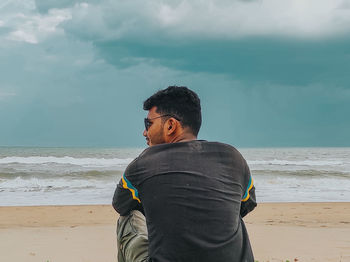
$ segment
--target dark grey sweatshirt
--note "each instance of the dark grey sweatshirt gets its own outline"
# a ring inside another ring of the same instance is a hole
[[[165,144],[150,147],[143,151],[127,168],[116,189],[113,199],[113,206],[120,215],[127,215],[132,210],[136,209],[142,211],[146,218],[149,237],[149,261],[158,262],[190,262],[194,261],[207,262],[254,262],[253,255],[247,232],[242,218],[256,206],[255,191],[252,178],[246,161],[234,147],[222,143],[194,140],[194,141]]]

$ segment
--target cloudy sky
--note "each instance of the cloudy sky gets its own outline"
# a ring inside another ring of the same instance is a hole
[[[204,122],[199,137],[203,139],[222,141],[239,147],[290,146],[350,146],[350,0],[344,0],[170,0],[35,0],[0,0],[0,146],[108,146],[137,147],[146,145],[142,136],[143,118],[146,114],[142,109],[142,101],[156,91],[171,85],[186,85],[201,96]]]

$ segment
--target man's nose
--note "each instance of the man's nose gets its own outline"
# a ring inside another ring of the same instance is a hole
[[[144,137],[147,137],[147,133],[146,129],[144,129],[143,134]]]

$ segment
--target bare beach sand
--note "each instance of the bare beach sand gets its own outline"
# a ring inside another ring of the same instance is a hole
[[[0,261],[11,262],[117,262],[116,249],[115,226],[118,216],[111,206],[105,205],[97,205],[83,206],[49,206],[27,207],[0,207]],[[244,219],[248,229],[256,261],[261,262],[272,262],[279,261],[302,262],[315,261],[350,262],[350,202],[344,203],[262,203]]]

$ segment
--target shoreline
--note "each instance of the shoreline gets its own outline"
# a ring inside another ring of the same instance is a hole
[[[0,206],[0,251],[4,260],[9,261],[48,262],[63,261],[67,262],[86,261],[117,261],[116,252],[115,226],[118,216],[111,205],[56,205],[52,206]],[[350,202],[281,202],[279,203],[258,203],[258,207],[244,218],[249,234],[255,258],[258,262],[297,261],[306,262],[310,261],[350,262]]]

